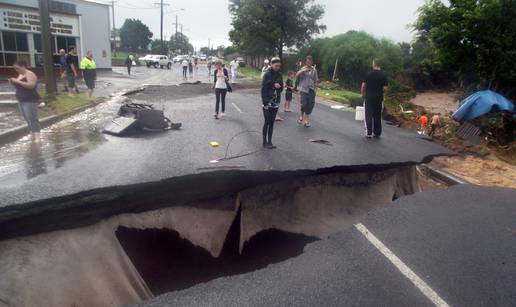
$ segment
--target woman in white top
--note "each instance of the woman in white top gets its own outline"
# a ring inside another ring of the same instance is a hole
[[[220,117],[224,116],[225,110],[225,100],[228,89],[227,81],[229,80],[228,75],[228,71],[223,66],[221,61],[217,61],[215,64],[214,78],[214,82],[212,88],[216,89],[215,90],[216,102],[214,118],[217,119]],[[219,113],[219,106],[220,108],[221,113]]]
[[[262,69],[261,76],[262,81],[263,79],[263,78],[266,72],[268,71],[270,67],[269,63],[270,63],[268,59],[265,59],[264,61],[264,65]]]

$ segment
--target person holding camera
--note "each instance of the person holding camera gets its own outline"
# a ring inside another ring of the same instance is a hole
[[[311,127],[310,119],[310,115],[311,115],[315,105],[316,89],[318,85],[319,81],[318,74],[316,69],[313,65],[313,59],[311,55],[306,57],[305,65],[300,69],[296,75],[298,82],[298,88],[301,93],[301,115],[297,123],[304,125],[306,127]]]
[[[263,147],[269,149],[274,149],[277,147],[272,144],[272,138],[275,120],[279,107],[279,101],[283,87],[283,78],[280,71],[281,65],[281,59],[276,57],[270,61],[270,68],[265,73],[262,80],[262,86],[261,90],[263,114],[264,115],[263,136]]]

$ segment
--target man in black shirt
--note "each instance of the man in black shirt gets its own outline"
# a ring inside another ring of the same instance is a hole
[[[384,89],[388,84],[387,78],[381,70],[381,65],[379,59],[374,59],[372,66],[373,70],[366,76],[361,89],[362,97],[365,102],[365,119],[367,130],[366,138],[371,138],[374,132],[374,137],[381,137],[382,129],[381,123],[384,95]]]
[[[71,46],[68,50],[68,53],[65,58],[65,70],[67,78],[68,88],[68,96],[72,97],[73,95],[72,89],[75,89],[75,91],[78,95],[79,91],[76,82],[78,75],[78,58],[75,47]]]

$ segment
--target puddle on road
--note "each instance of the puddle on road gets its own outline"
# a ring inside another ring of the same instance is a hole
[[[41,131],[41,143],[33,143],[28,135],[15,142],[10,143],[1,148],[2,158],[0,162],[0,183],[4,186],[36,177],[63,166],[68,160],[79,157],[96,148],[108,140],[101,132],[104,126],[117,111],[120,106],[120,99],[116,97],[108,101],[57,123]]]

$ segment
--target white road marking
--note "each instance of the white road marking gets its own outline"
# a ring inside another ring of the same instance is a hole
[[[418,276],[400,259],[373,234],[362,224],[360,223],[355,225],[355,228],[363,234],[373,246],[377,248],[396,268],[418,288],[429,300],[437,306],[444,307],[450,307],[435,291]]]
[[[232,103],[233,106],[238,112],[243,113],[241,109],[234,103]]]

